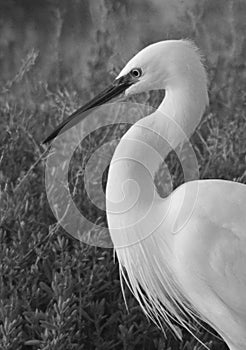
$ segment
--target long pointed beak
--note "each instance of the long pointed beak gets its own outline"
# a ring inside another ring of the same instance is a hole
[[[54,139],[57,135],[63,133],[81,121],[89,114],[93,108],[100,106],[106,103],[126,90],[129,86],[133,84],[133,82],[129,75],[126,75],[116,80],[110,86],[100,93],[90,101],[80,108],[62,122],[43,142],[43,144],[47,143]],[[83,113],[88,111],[89,113]]]

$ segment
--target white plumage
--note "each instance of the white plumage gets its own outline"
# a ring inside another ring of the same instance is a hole
[[[206,74],[197,49],[188,41],[163,41],[147,47],[130,60],[118,77],[123,76],[135,67],[141,68],[142,74],[138,82],[126,90],[126,95],[151,89],[166,89],[166,96],[156,112],[136,123],[124,136],[114,154],[109,171],[107,190],[107,216],[111,235],[120,264],[120,270],[146,314],[160,322],[164,318],[175,331],[171,321],[173,317],[186,327],[187,321],[185,314],[199,317],[215,328],[233,350],[245,349],[246,337],[246,219],[245,211],[246,201],[246,186],[229,181],[215,180],[192,181],[181,186],[167,198],[161,199],[156,192],[152,175],[158,170],[160,159],[155,154],[157,150],[164,160],[170,149],[160,141],[160,136],[169,142],[173,149],[183,140],[177,123],[187,135],[191,134],[199,122],[208,100]],[[186,208],[191,208],[188,218]]]
[[[146,314],[152,318],[160,325],[164,319],[175,332],[172,320],[175,319],[185,327],[189,327],[187,316],[199,318],[211,325],[223,338],[232,350],[245,350],[246,337],[246,186],[238,183],[220,180],[203,180],[186,182],[164,199],[159,196],[154,185],[154,175],[160,164],[170,151],[175,148],[193,133],[201,118],[208,101],[206,73],[198,49],[188,40],[174,40],[155,43],[142,50],[127,63],[111,87],[104,91],[65,120],[45,141],[49,141],[75,124],[85,117],[91,109],[103,104],[124,91],[126,95],[157,89],[165,89],[165,97],[157,111],[135,123],[122,138],[116,149],[110,165],[106,193],[107,218],[111,236],[119,261],[121,273]]]

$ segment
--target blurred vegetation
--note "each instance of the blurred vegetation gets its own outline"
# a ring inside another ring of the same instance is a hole
[[[201,178],[221,178],[246,183],[245,162],[246,151],[245,104],[246,97],[245,88],[245,25],[246,5],[244,1],[231,0],[201,1],[127,1],[118,0],[78,1],[2,1],[0,14],[0,72],[1,76],[0,105],[0,259],[0,348],[5,350],[28,349],[101,349],[204,349],[202,345],[182,328],[183,341],[179,342],[167,329],[166,338],[154,324],[147,320],[126,286],[125,291],[128,308],[127,312],[121,292],[117,263],[111,250],[88,246],[71,239],[57,224],[47,202],[44,181],[44,160],[39,161],[44,150],[40,142],[63,118],[105,86],[111,78],[108,73],[114,74],[135,51],[151,42],[172,38],[190,37],[203,50],[209,75],[210,106],[192,139],[199,163]],[[77,205],[84,208],[97,221],[96,215],[75,176],[81,169],[75,166],[101,142],[102,136],[96,132],[82,149],[80,156],[74,159],[71,181],[72,186],[78,186]],[[211,349],[227,349],[219,339],[200,327],[197,336]],[[174,154],[170,154],[167,164],[176,184],[181,181],[182,175]],[[146,94],[135,99],[154,105],[158,99],[157,94]],[[161,168],[156,180],[160,193],[165,173]],[[125,130],[118,128],[114,131],[120,137]]]

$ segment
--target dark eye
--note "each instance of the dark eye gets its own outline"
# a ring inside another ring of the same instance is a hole
[[[133,68],[131,71],[131,75],[135,77],[135,78],[139,78],[142,74],[142,70],[139,68]]]

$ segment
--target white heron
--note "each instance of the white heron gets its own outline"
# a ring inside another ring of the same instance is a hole
[[[200,120],[208,101],[206,73],[198,49],[189,40],[169,40],[155,43],[143,49],[129,61],[111,86],[65,120],[44,142],[50,141],[57,135],[81,120],[80,113],[102,104],[124,91],[126,95],[157,89],[165,89],[166,94],[158,109],[153,113],[134,124],[123,137],[116,149],[110,165],[106,191],[107,217],[110,232],[117,254],[121,273],[146,314],[161,324],[162,318],[175,330],[172,324],[174,318],[186,327],[187,323],[186,315],[200,318],[213,327],[223,338],[231,350],[243,350],[246,346],[246,186],[234,182],[219,180],[201,180],[188,182],[180,186],[165,199],[159,197],[154,186],[153,175],[158,169],[160,163],[170,151],[170,147],[163,145],[162,139],[167,140],[173,148],[183,141],[179,128],[190,136]],[[188,207],[192,209],[188,219],[184,219],[187,215],[186,211]],[[192,196],[185,197],[187,193],[196,193],[196,199]],[[185,223],[176,230],[177,222]]]

